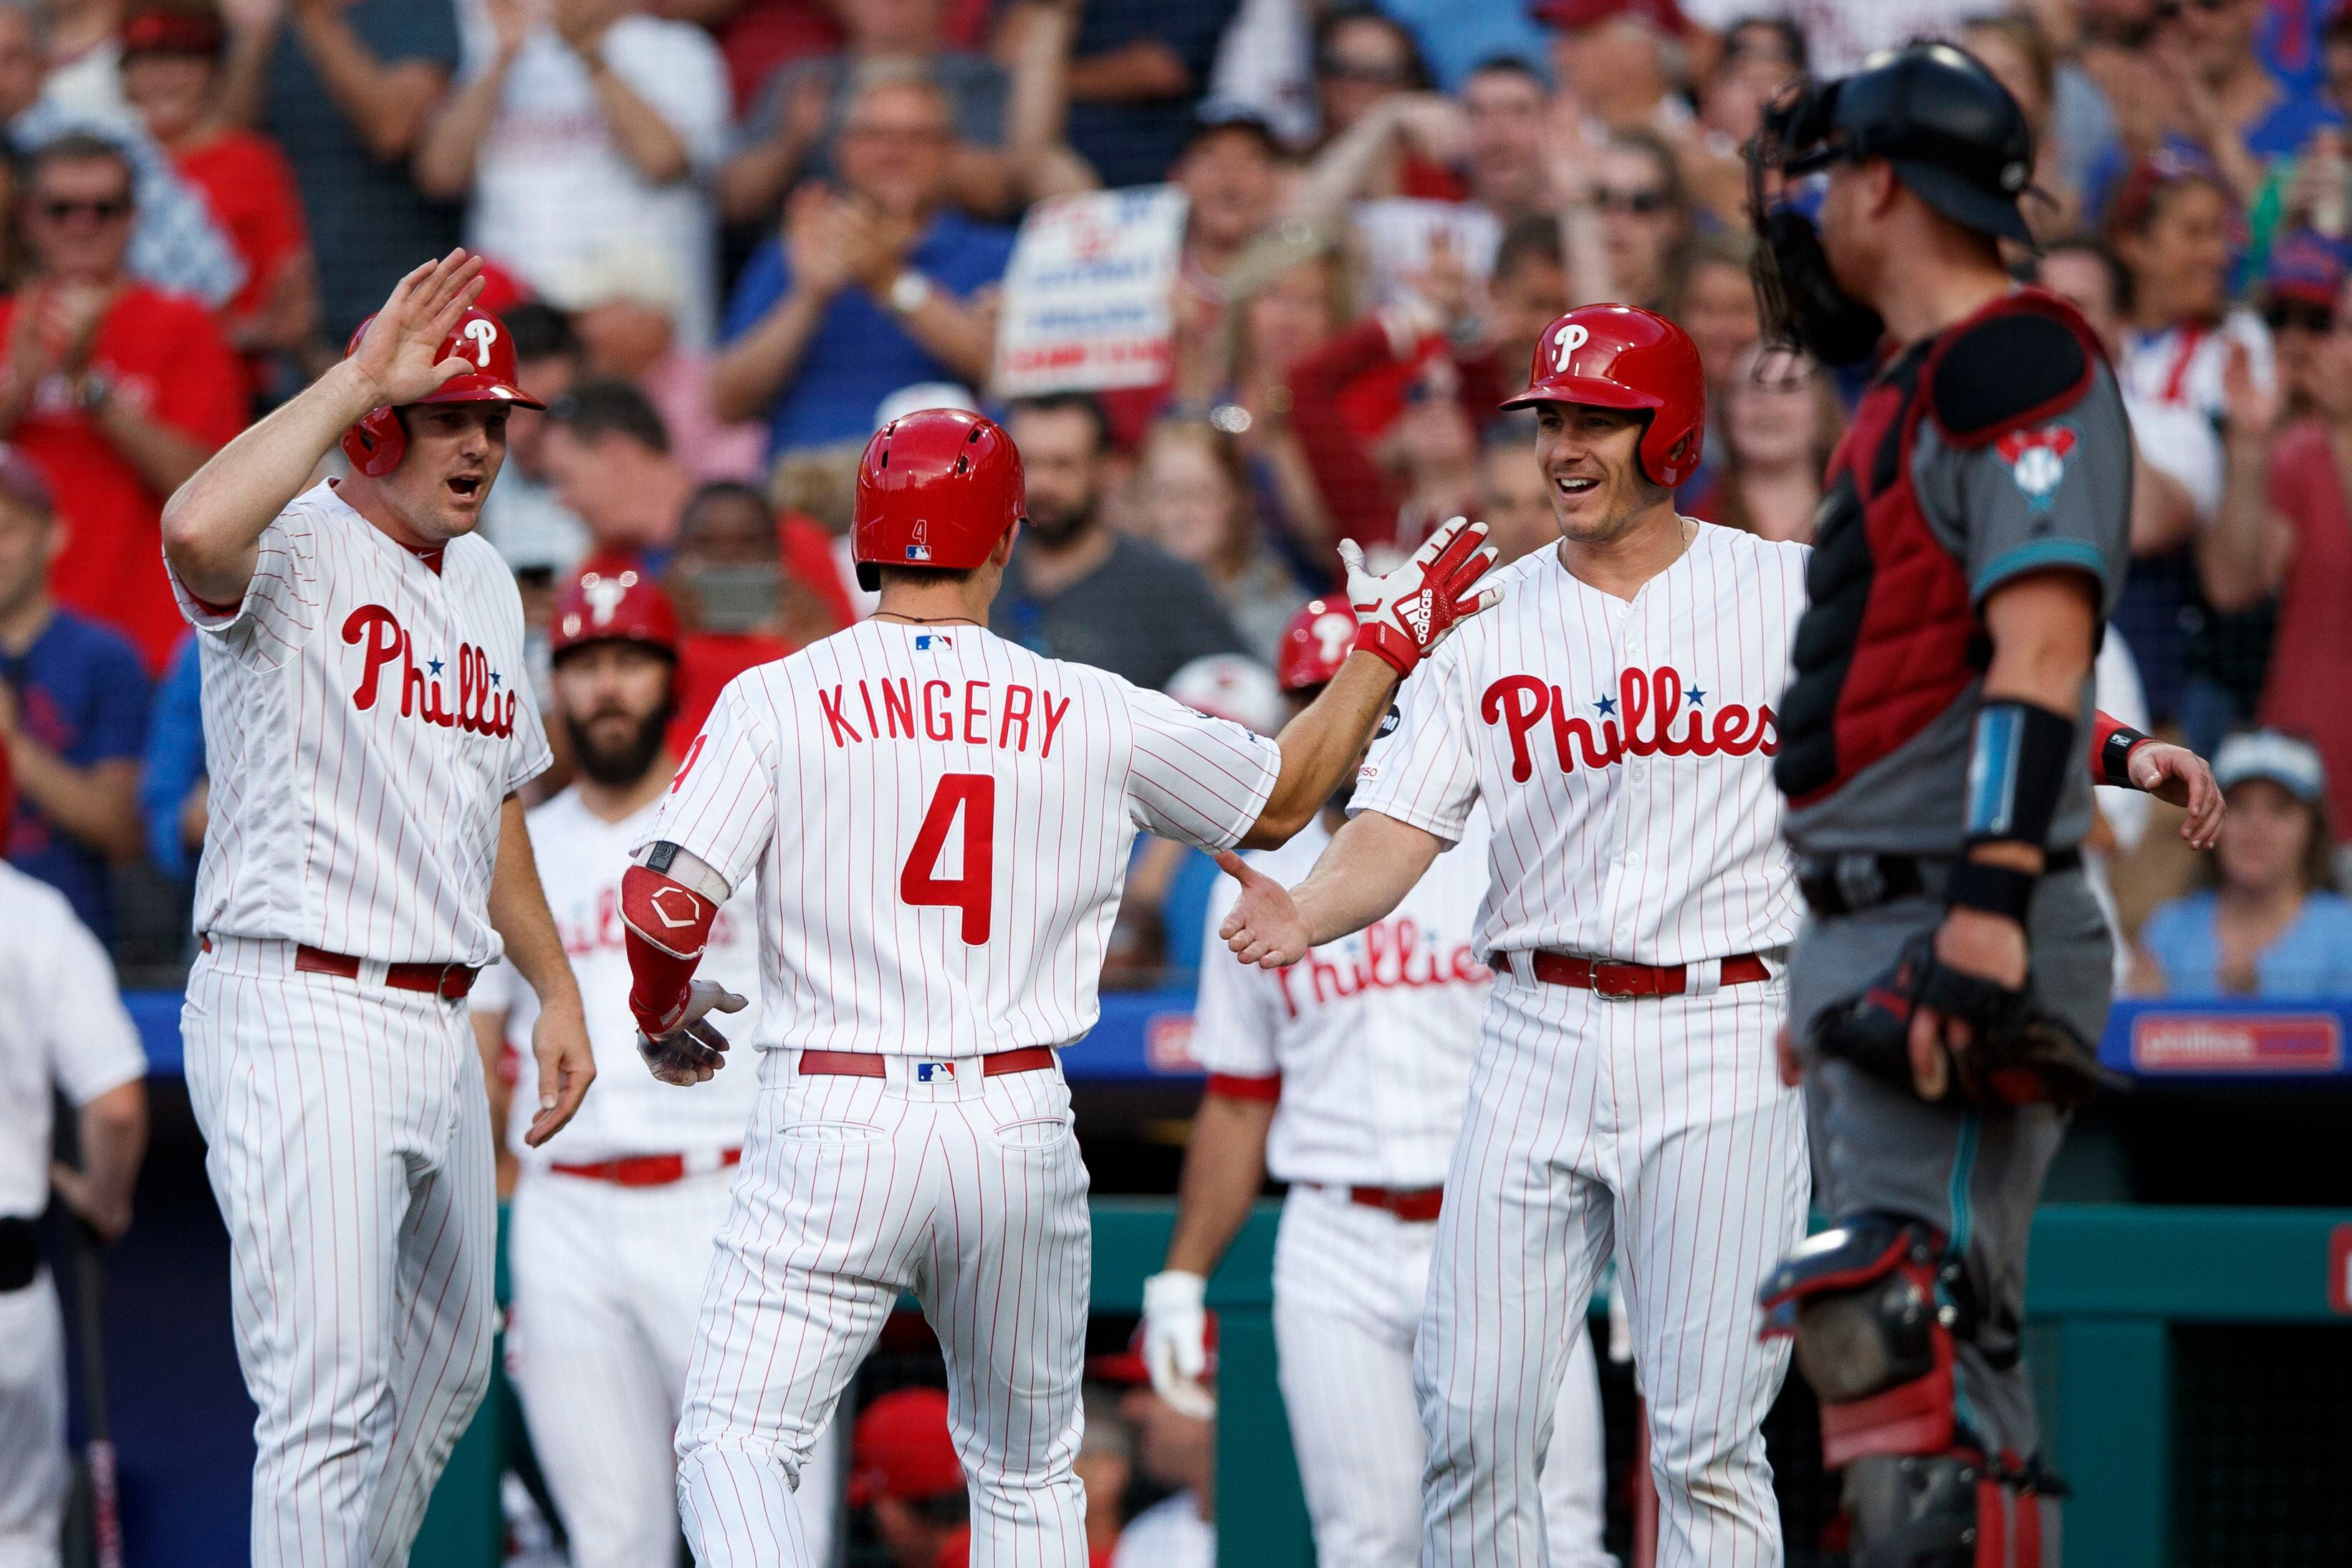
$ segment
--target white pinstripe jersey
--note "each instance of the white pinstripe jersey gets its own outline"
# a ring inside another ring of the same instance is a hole
[[[1373,747],[1351,802],[1455,841],[1473,803],[1483,801],[1490,817],[1490,887],[1478,944],[1481,955],[1543,948],[1658,965],[1681,965],[1778,946],[1792,939],[1802,911],[1780,832],[1782,802],[1770,771],[1795,624],[1805,605],[1804,548],[1701,523],[1685,553],[1624,601],[1582,583],[1547,549],[1495,574],[1506,595],[1496,610],[1467,621],[1404,685],[1398,730]]]
[[[1233,962],[1215,933],[1240,890],[1223,878],[1211,902],[1192,1046],[1193,1056],[1213,1073],[1281,1078],[1280,1096],[1266,1138],[1266,1167],[1280,1181],[1416,1188],[1442,1186],[1466,1104],[1473,1054],[1493,977],[1473,952],[1486,878],[1485,813],[1473,811],[1458,845],[1441,855],[1390,916],[1349,937],[1313,949],[1295,966],[1272,971]],[[1332,836],[1318,819],[1287,844],[1247,856],[1257,869],[1286,887],[1304,880]]]
[[[202,603],[173,575],[183,614],[198,629],[210,810],[194,908],[197,931],[303,943],[366,959],[487,965],[503,950],[486,912],[503,799],[548,767],[551,756],[528,685],[520,596],[494,548],[471,535],[450,541],[436,569],[370,524],[324,483],[299,497],[262,532],[255,573],[240,604],[224,612]]]
[[[105,951],[59,892],[0,861],[0,927],[9,934],[0,949],[0,1218],[37,1217],[49,1204],[53,1099],[59,1090],[77,1109],[146,1072],[146,1061],[137,1030],[120,998],[115,972]]]
[[[710,1155],[741,1145],[758,1089],[756,1060],[748,1050],[730,1051],[730,1065],[691,1092],[655,1080],[635,1051],[635,1028],[626,1002],[631,982],[619,910],[620,886],[633,846],[650,831],[660,810],[657,800],[620,822],[608,822],[589,810],[572,787],[529,812],[526,822],[545,894],[581,992],[597,1071],[595,1089],[569,1124],[537,1150],[526,1147],[522,1135],[538,1112],[533,1094],[517,1094],[504,1137],[524,1165],[580,1164],[646,1154]],[[731,1043],[751,1039],[759,1018],[758,948],[751,898],[739,896],[717,915],[698,975],[751,1000],[745,1011],[713,1019]],[[506,1012],[506,1038],[529,1071],[530,1031],[540,1011],[536,997],[508,962],[484,972],[470,996],[474,1012]]]
[[[1255,822],[1280,771],[1275,743],[1088,666],[1047,660],[973,625],[934,629],[871,621],[735,678],[688,753],[650,840],[670,840],[712,864],[734,889],[756,870],[765,994],[756,1044],[940,1057],[1074,1041],[1097,1021],[1098,974],[1136,833],[1142,829],[1204,848],[1230,847]]]

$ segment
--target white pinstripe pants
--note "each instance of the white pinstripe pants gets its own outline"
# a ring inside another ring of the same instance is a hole
[[[66,1347],[59,1300],[49,1270],[42,1268],[29,1285],[0,1295],[0,1568],[55,1568],[59,1562],[59,1533],[71,1477],[66,1444],[67,1407]]]
[[[570,1535],[572,1568],[639,1568],[669,1563],[679,1531],[674,1437],[715,1236],[728,1211],[730,1172],[718,1170],[658,1187],[637,1188],[526,1167],[512,1200],[509,1235],[512,1312],[505,1345],[508,1364],[550,1490]],[[802,1472],[798,1496],[812,1562],[830,1564],[840,1494],[837,1443],[817,1443]]]
[[[1802,1238],[1810,1186],[1800,1096],[1778,1082],[1771,1040],[1786,1005],[1783,981],[1738,985],[1706,996],[1612,1001],[1581,989],[1522,982],[1505,970],[1492,996],[1474,1071],[1470,1108],[1450,1170],[1413,1375],[1429,1443],[1423,1563],[1434,1568],[1518,1568],[1541,1561],[1535,1478],[1547,1448],[1571,1324],[1582,1324],[1592,1284],[1614,1246],[1651,1425],[1651,1462],[1660,1502],[1659,1568],[1778,1568],[1783,1551],[1760,1424],[1786,1374],[1787,1342],[1757,1343],[1753,1291],[1770,1267]]]
[[[1343,1192],[1294,1184],[1285,1203],[1274,1260],[1275,1322],[1281,1385],[1321,1568],[1413,1568],[1422,1538],[1421,1482],[1426,1450],[1412,1385],[1412,1352],[1427,1294],[1436,1222],[1414,1222],[1350,1201]],[[1602,1546],[1605,1454],[1596,1364],[1590,1332],[1573,1333],[1539,1483],[1551,1568],[1615,1568]]]
[[[982,1077],[979,1058],[961,1058],[922,1082],[910,1059],[889,1058],[887,1079],[797,1074],[794,1051],[771,1051],[761,1064],[762,1085],[706,1291],[677,1438],[681,1515],[698,1562],[708,1568],[813,1568],[791,1493],[809,1450],[904,1291],[915,1292],[941,1343],[948,1368],[950,1430],[972,1494],[972,1568],[1087,1568],[1084,1491],[1072,1469],[1082,1430],[1081,1383],[1091,1265],[1087,1175],[1072,1129],[1068,1091],[1057,1071]]]
[[[216,938],[193,971],[182,1016],[191,1102],[208,1146],[207,1171],[231,1239],[233,1304],[240,1362],[258,1411],[252,1520],[252,1562],[320,1568],[404,1565],[434,1484],[485,1392],[490,1369],[496,1226],[492,1146],[481,1068],[463,1003],[292,969],[292,946]]]

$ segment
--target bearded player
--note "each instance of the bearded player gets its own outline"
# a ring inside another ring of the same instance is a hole
[[[1364,1568],[1410,1568],[1419,1554],[1423,1444],[1412,1393],[1412,1355],[1428,1282],[1447,1165],[1468,1094],[1472,1053],[1493,977],[1473,951],[1485,883],[1484,821],[1473,815],[1461,852],[1442,856],[1390,917],[1285,969],[1267,971],[1220,961],[1202,967],[1192,1050],[1210,1075],[1189,1143],[1166,1269],[1145,1282],[1144,1354],[1156,1391],[1181,1411],[1209,1416],[1206,1281],[1245,1221],[1266,1173],[1288,1185],[1274,1260],[1274,1316],[1281,1383],[1319,1562]],[[1601,1546],[1604,1452],[1591,1335],[1571,1332],[1572,1351],[1541,1480],[1551,1568],[1612,1563]],[[1294,706],[1304,706],[1336,674],[1357,633],[1346,602],[1314,601],[1290,621],[1279,646],[1278,683]],[[1311,826],[1281,848],[1245,857],[1260,873],[1285,883],[1302,879],[1342,823],[1350,789],[1343,785]],[[1206,917],[1213,937],[1234,890],[1228,882]]]
[[[677,702],[678,616],[661,589],[635,571],[582,579],[557,603],[549,629],[554,706],[578,768],[575,782],[526,817],[543,883],[586,1008],[601,1085],[569,1127],[536,1148],[527,1145],[528,1109],[508,1113],[500,1073],[490,1073],[494,1124],[504,1123],[520,1166],[508,1224],[512,1311],[506,1358],[542,1469],[568,1534],[573,1568],[636,1568],[673,1557],[678,1534],[673,1446],[698,1303],[758,1090],[755,1072],[741,1067],[694,1092],[656,1082],[640,1069],[626,1004],[630,982],[619,904],[631,849],[650,829],[677,763],[664,739]],[[504,964],[488,971],[473,992],[474,1024],[489,1068],[527,1040],[537,1009]],[[716,916],[702,973],[740,994],[756,995],[760,961],[748,899]],[[835,1497],[835,1444],[818,1443],[799,1498],[813,1557],[829,1563]]]
[[[2124,404],[2095,334],[2069,306],[2010,282],[2000,243],[2032,241],[2017,201],[2034,162],[2026,116],[1990,71],[1957,48],[1923,43],[1776,105],[1752,153],[1767,322],[1831,363],[1859,361],[1892,343],[1831,465],[1775,765],[1811,913],[1792,958],[1790,1030],[1820,1148],[1823,1206],[1840,1222],[1784,1261],[1763,1288],[1768,1333],[1793,1334],[1801,1366],[1822,1403],[1824,1459],[1840,1468],[1860,1568],[2027,1568],[2056,1558],[2054,1485],[2042,1461],[2021,1332],[2031,1215],[2070,1110],[2091,1092],[2112,976],[2109,932],[2083,873],[2078,846],[2092,823],[2091,785],[2141,768],[2157,748],[2092,710],[2092,657],[2127,567],[2133,447]],[[1768,190],[1825,172],[1818,226]],[[2188,835],[2210,841],[2221,808],[2200,762]]]
[[[881,605],[871,620],[731,682],[691,749],[622,894],[642,1050],[662,1077],[698,1077],[723,1058],[707,1010],[733,998],[692,974],[719,904],[754,875],[763,960],[759,1101],[707,1291],[678,1437],[680,1501],[689,1539],[706,1564],[810,1563],[790,1493],[840,1394],[904,1291],[919,1299],[946,1354],[953,1436],[970,1481],[976,1561],[1080,1568],[1088,1559],[1076,1453],[1090,1249],[1086,1186],[1056,1052],[1096,1022],[1097,978],[1134,837],[1142,829],[1211,850],[1280,843],[1307,824],[1350,767],[1403,675],[1463,618],[1482,608],[1483,529],[1457,519],[1386,578],[1350,571],[1362,615],[1355,652],[1310,708],[1271,740],[1092,668],[1044,658],[989,632],[986,620],[1021,522],[1021,460],[1002,429],[971,413],[932,409],[891,423],[866,447],[856,490],[852,551]]]
[[[251,1560],[327,1568],[404,1563],[435,1480],[487,1387],[493,1326],[494,1158],[486,1093],[464,1000],[481,968],[504,955],[539,998],[534,1105],[525,1141],[544,1144],[576,1111],[594,1071],[577,990],[541,891],[517,791],[551,759],[529,688],[520,603],[510,572],[474,530],[503,459],[509,409],[536,406],[515,387],[515,351],[497,320],[472,308],[481,264],[458,252],[411,273],[355,337],[348,359],[210,460],[173,497],[163,517],[164,551],[181,609],[198,632],[212,800],[194,909],[200,946],[183,1013],[189,1090],[231,1247],[239,1359],[257,1409]],[[311,487],[313,469],[340,444],[353,472]]]
[[[1482,810],[1491,825],[1480,953],[1497,972],[1473,1070],[1469,1113],[1453,1154],[1413,1371],[1430,1453],[1424,1482],[1424,1564],[1536,1564],[1545,1542],[1535,1501],[1561,1374],[1600,1266],[1615,1245],[1650,1427],[1663,1563],[1780,1563],[1782,1544],[1759,1424],[1786,1371],[1787,1344],[1754,1341],[1747,1305],[1769,1260],[1802,1237],[1809,1185],[1799,1099],[1775,1066],[1788,955],[1801,911],[1772,772],[1808,551],[1677,516],[1671,494],[1700,456],[1704,386],[1696,349],[1677,326],[1633,307],[1573,309],[1546,329],[1517,405],[1532,405],[1560,543],[1496,573],[1505,608],[1470,623],[1404,691],[1397,732],[1373,746],[1342,828],[1306,881],[1290,891],[1227,855],[1244,891],[1221,933],[1244,962],[1278,967],[1388,915]],[[2157,766],[2152,745],[2133,755],[2134,770]],[[2172,747],[2176,773],[2202,768]]]

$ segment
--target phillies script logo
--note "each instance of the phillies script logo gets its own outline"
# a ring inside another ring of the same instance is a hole
[[[489,667],[487,653],[475,644],[460,643],[456,658],[457,696],[454,712],[445,704],[444,661],[436,657],[421,670],[414,659],[410,634],[387,607],[371,604],[353,611],[341,626],[342,642],[363,648],[364,667],[351,697],[356,710],[373,709],[380,695],[380,675],[396,655],[400,664],[400,717],[415,716],[439,727],[503,738],[512,736],[518,699],[513,692],[499,693],[503,676]]]
[[[1709,709],[1704,688],[1685,689],[1677,671],[1663,665],[1648,672],[1622,670],[1617,696],[1604,695],[1591,702],[1597,731],[1559,687],[1524,674],[1503,677],[1486,689],[1479,708],[1485,723],[1507,727],[1513,752],[1512,778],[1522,784],[1533,775],[1530,733],[1547,716],[1559,768],[1565,773],[1581,766],[1598,769],[1616,763],[1625,756],[1776,756],[1778,748],[1777,717],[1768,704],[1752,712],[1747,706],[1729,702]],[[1676,716],[1687,711],[1687,721],[1680,735],[1673,732]]]
[[[1362,931],[1360,954],[1351,956],[1330,948],[1310,948],[1301,963],[1275,970],[1287,1017],[1297,1019],[1308,996],[1317,1006],[1374,990],[1408,989],[1486,982],[1493,973],[1477,961],[1468,943],[1446,947],[1435,935],[1423,931],[1412,919],[1401,917],[1374,923]]]

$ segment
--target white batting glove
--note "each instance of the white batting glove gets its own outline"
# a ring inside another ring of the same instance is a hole
[[[1214,1418],[1217,1402],[1202,1382],[1207,1369],[1205,1279],[1196,1273],[1165,1270],[1148,1278],[1144,1284],[1144,1357],[1156,1393],[1179,1413],[1204,1420]]]
[[[1497,557],[1493,546],[1481,547],[1487,532],[1486,526],[1457,517],[1440,526],[1404,565],[1379,577],[1367,570],[1361,549],[1351,540],[1342,539],[1337,547],[1348,571],[1347,592],[1360,624],[1355,648],[1375,653],[1405,676],[1462,620],[1499,602],[1500,589],[1475,590],[1475,584]]]
[[[738,1013],[749,1004],[746,999],[713,981],[698,978],[690,981],[688,997],[675,1027],[658,1037],[650,1037],[641,1030],[636,1036],[636,1047],[656,1080],[679,1087],[706,1082],[723,1067],[730,1042],[705,1016],[712,1012]]]

